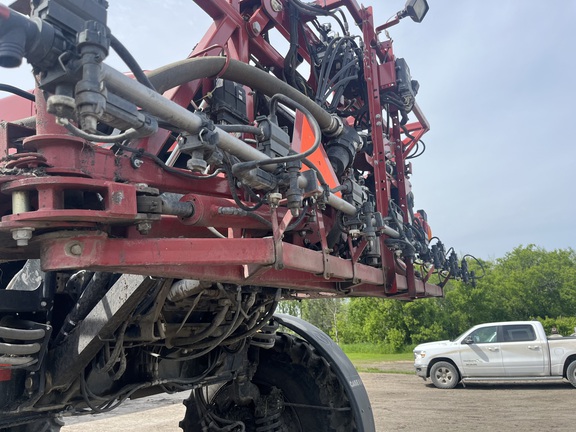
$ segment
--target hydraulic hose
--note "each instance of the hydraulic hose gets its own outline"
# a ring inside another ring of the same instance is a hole
[[[226,67],[227,58],[215,56],[182,60],[162,67],[147,73],[149,80],[159,93],[163,93],[169,89],[197,79],[220,75],[222,78],[246,85],[261,92],[270,97],[279,93],[292,99],[305,107],[317,121],[322,131],[328,135],[337,134],[342,126],[339,120],[331,115],[320,106],[296,89],[272,75],[251,65],[232,59],[228,59],[228,66]]]
[[[155,90],[154,86],[150,82],[148,78],[138,63],[126,47],[113,35],[111,37],[111,47],[125,63],[138,81],[149,88]]]
[[[134,80],[113,69],[104,64],[104,79],[109,90],[145,109],[146,111],[164,121],[168,122],[181,129],[193,133],[197,133],[204,123],[201,117],[181,106],[169,100]],[[269,159],[265,154],[235,137],[215,127],[219,139],[218,146],[224,151],[232,154],[244,160],[260,160]],[[340,211],[350,215],[356,214],[356,207],[331,193],[328,197],[328,204]],[[306,180],[303,176],[298,179],[300,188],[306,188]],[[307,101],[304,106],[311,104],[321,109],[313,102],[300,94]],[[340,121],[333,119],[337,125],[336,132],[341,126]],[[151,80],[155,88],[159,88],[159,83]],[[264,167],[264,169],[274,170],[274,165]],[[189,75],[183,82],[189,81],[191,77]],[[158,91],[172,87],[167,84],[165,88]],[[169,69],[169,75],[174,71]],[[329,115],[322,110],[323,114]]]
[[[60,331],[55,340],[56,345],[63,342],[69,334],[76,326],[79,322],[86,318],[88,314],[104,296],[109,289],[113,274],[105,272],[95,272],[76,304],[65,320]]]

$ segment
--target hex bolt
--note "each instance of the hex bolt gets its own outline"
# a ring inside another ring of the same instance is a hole
[[[268,200],[270,204],[272,207],[276,207],[278,206],[280,201],[282,198],[282,194],[277,192],[273,193],[270,193],[268,197]]]
[[[276,12],[280,12],[283,10],[283,6],[281,2],[278,0],[271,0],[271,4],[272,10]]]
[[[34,379],[30,376],[26,378],[25,382],[25,386],[26,390],[30,392],[32,389],[34,385]]]
[[[146,235],[149,234],[149,233],[152,228],[152,226],[151,222],[147,221],[143,221],[145,222],[139,222],[136,226],[137,231],[142,235]]]
[[[16,240],[18,246],[26,246],[28,245],[28,241],[31,239],[33,234],[34,228],[28,227],[23,228],[11,229],[13,239]]]
[[[28,191],[16,191],[12,193],[12,213],[15,214],[24,213],[30,211],[29,200],[29,196]]]
[[[83,250],[82,245],[78,243],[73,243],[75,244],[70,245],[68,249],[69,253],[72,255],[76,256],[80,256],[81,255]]]
[[[259,22],[255,21],[252,25],[252,29],[254,34],[257,36],[260,34],[261,30],[261,26]]]

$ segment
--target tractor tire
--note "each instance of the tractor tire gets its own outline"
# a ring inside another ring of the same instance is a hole
[[[243,430],[250,432],[279,431],[292,432],[351,432],[358,431],[353,418],[349,401],[342,386],[328,362],[308,343],[291,335],[278,333],[274,347],[270,349],[261,349],[259,364],[252,381],[259,388],[261,396],[256,405],[240,406],[236,405],[228,398],[230,385],[226,384],[209,394],[208,410],[212,415],[200,417],[199,411],[206,412],[206,405],[200,410],[200,389],[195,392],[184,402],[187,407],[186,415],[180,426],[184,432],[219,430],[214,423],[214,419],[220,423],[219,427],[226,425],[232,430]],[[234,422],[238,424],[238,429],[232,426]],[[214,430],[210,427],[211,420]]]
[[[64,425],[63,421],[56,417],[52,417],[39,420],[33,422],[22,425],[9,427],[5,428],[0,428],[0,432],[59,432]]]

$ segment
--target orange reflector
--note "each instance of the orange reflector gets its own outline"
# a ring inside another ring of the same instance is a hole
[[[292,147],[294,151],[301,153],[311,148],[314,143],[314,133],[307,119],[300,111],[296,111],[296,115]],[[332,190],[333,189],[340,184],[325,151],[324,147],[321,144],[318,149],[308,157],[308,160],[316,166],[323,176],[326,182]],[[340,197],[342,193],[338,192],[334,194]],[[303,166],[303,170],[308,168]]]

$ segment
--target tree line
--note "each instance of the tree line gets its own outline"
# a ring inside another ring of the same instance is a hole
[[[445,296],[406,302],[396,300],[373,298],[329,299],[282,302],[279,311],[299,316],[317,326],[330,335],[337,343],[348,344],[366,343],[381,345],[384,351],[398,352],[416,344],[429,341],[453,338],[472,326],[484,322],[539,319],[548,332],[554,325],[563,336],[572,334],[576,325],[576,252],[571,249],[561,249],[549,251],[534,245],[517,247],[502,258],[477,262],[469,261],[469,266],[481,277],[474,286],[451,280],[445,287]]]

